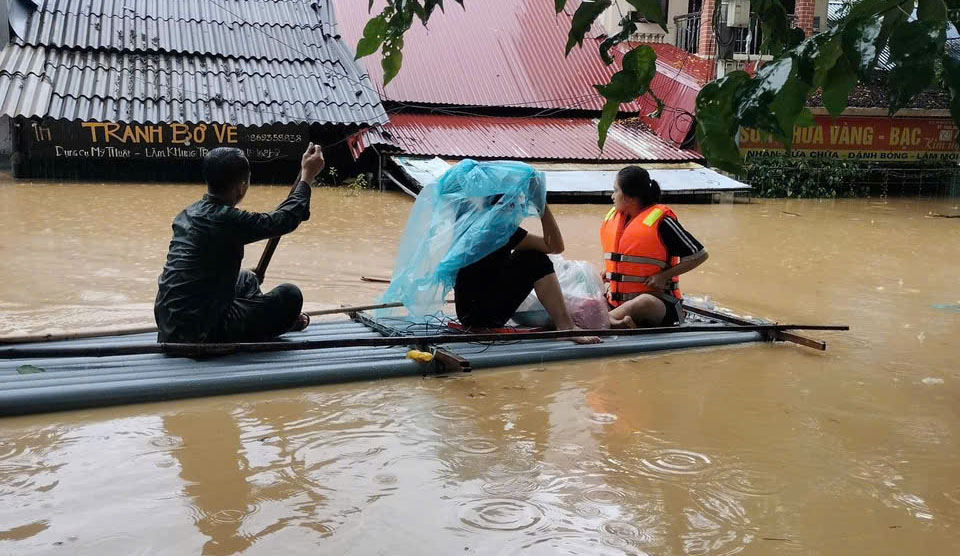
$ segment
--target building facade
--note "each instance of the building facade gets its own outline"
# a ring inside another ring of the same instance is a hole
[[[197,165],[207,151],[220,145],[241,148],[259,168],[289,168],[310,141],[336,145],[358,129],[388,121],[376,90],[353,60],[352,52],[340,38],[331,1],[253,0],[242,2],[118,2],[7,0],[0,2],[0,21],[6,22],[7,37],[0,52],[0,125],[6,124],[8,140],[0,132],[0,155],[6,147],[16,177],[155,177],[161,179],[197,178]],[[254,178],[277,175],[255,168]]]

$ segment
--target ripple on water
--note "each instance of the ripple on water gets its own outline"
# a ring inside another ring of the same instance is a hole
[[[545,524],[544,513],[538,506],[527,501],[509,498],[498,498],[496,499],[482,499],[472,500],[461,505],[459,516],[460,522],[473,529],[484,531],[520,531],[536,528]]]
[[[914,518],[925,520],[933,520],[934,516],[923,498],[915,494],[905,493],[894,495],[894,500],[900,505],[904,507]]]
[[[960,486],[949,491],[943,493],[944,497],[955,504],[960,505]]]
[[[746,509],[739,498],[734,494],[709,488],[690,490],[690,497],[694,507],[685,509],[688,519],[691,523],[701,525],[704,529],[725,528],[740,530],[746,529],[751,522]]]
[[[674,449],[667,449],[657,452],[652,456],[641,460],[644,466],[656,476],[665,477],[680,475],[689,475],[701,473],[707,469],[712,464],[712,460],[706,455],[691,451]]]
[[[183,442],[181,438],[173,436],[161,436],[150,440],[149,444],[157,448],[160,448],[165,450],[179,448],[183,446]]]
[[[539,485],[535,480],[521,476],[510,477],[500,481],[484,483],[480,488],[488,494],[499,497],[516,496],[523,496],[539,490]]]
[[[330,474],[348,469],[355,465],[381,458],[388,448],[382,444],[396,440],[396,435],[386,430],[357,430],[353,431],[340,431],[335,435],[312,435],[300,446],[294,450],[288,467],[281,471],[293,483],[307,490],[325,489],[329,482]]]
[[[393,485],[398,481],[398,477],[395,475],[387,473],[382,473],[374,476],[373,480],[377,483],[383,485]]]
[[[711,482],[716,484],[719,489],[747,496],[767,496],[776,494],[782,491],[784,487],[783,481],[777,474],[777,470],[772,467],[753,467],[749,468],[735,467],[728,467],[717,470],[711,478]]]
[[[882,483],[889,486],[896,481],[902,479],[897,470],[890,462],[883,458],[874,458],[858,462],[848,470],[848,474],[853,478],[873,483]]]
[[[591,421],[601,424],[609,424],[615,422],[618,418],[617,414],[607,413],[595,413],[590,416]]]
[[[617,555],[621,556],[625,554],[640,556],[646,555],[647,553],[625,541],[615,537],[586,532],[574,532],[564,533],[548,532],[520,539],[506,548],[501,554],[524,556],[554,556],[562,554],[600,556]]]
[[[15,443],[6,441],[0,440],[0,461],[18,456],[23,451],[19,449]]]
[[[452,421],[469,419],[475,417],[476,411],[472,408],[468,406],[456,405],[446,405],[435,408],[431,414],[438,418]]]
[[[512,458],[506,459],[490,467],[489,474],[495,476],[524,475],[524,474],[535,475],[541,471],[542,465],[530,456],[526,458]]]
[[[244,509],[230,508],[209,512],[202,508],[195,505],[191,505],[189,512],[195,524],[211,523],[229,524],[242,522],[248,517],[253,515],[260,511],[260,502],[256,500]]]
[[[562,454],[574,456],[583,453],[583,446],[575,444],[561,444],[563,445],[556,446],[553,450]]]
[[[470,438],[466,439],[461,439],[454,441],[448,441],[448,444],[461,451],[472,454],[487,454],[492,453],[498,450],[499,446],[495,443],[489,440],[480,438]]]
[[[582,496],[584,500],[597,504],[606,505],[620,504],[625,500],[626,496],[622,491],[613,488],[602,486],[597,487],[593,487],[583,491]]]

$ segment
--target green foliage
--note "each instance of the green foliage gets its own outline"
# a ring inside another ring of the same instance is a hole
[[[353,194],[359,194],[360,192],[370,188],[371,186],[365,174],[359,174],[354,178],[345,184],[349,192]]]
[[[583,38],[595,20],[608,8],[612,5],[612,0],[597,0],[593,1],[583,1],[579,6],[575,12],[572,19],[571,28],[565,48],[565,54],[569,54],[574,46],[582,46]]]
[[[960,62],[944,52],[947,22],[960,23],[960,0],[856,0],[832,30],[805,39],[801,30],[790,27],[782,0],[752,0],[751,7],[758,17],[763,40],[760,50],[775,56],[752,76],[737,71],[702,88],[696,103],[696,132],[699,143],[710,164],[732,172],[739,171],[743,162],[735,141],[741,126],[770,132],[789,149],[794,125],[809,125],[811,118],[804,105],[809,94],[822,89],[824,104],[833,117],[842,113],[857,82],[869,78],[880,52],[890,47],[891,77],[888,81],[891,115],[903,107],[941,75],[952,93],[951,114],[960,125]],[[359,58],[380,49],[383,56],[384,80],[386,84],[401,70],[403,37],[416,16],[424,25],[437,8],[443,9],[443,0],[387,0],[387,7],[368,23],[356,52]],[[601,147],[621,105],[647,94],[656,68],[655,57],[635,49],[624,57],[622,67],[608,83],[595,86],[605,101],[598,127],[598,143]],[[619,22],[621,30],[599,44],[600,55],[608,65],[614,62],[610,50],[630,37],[642,20],[665,25],[666,19],[658,0],[627,0],[631,8]],[[612,0],[584,0],[575,11],[565,48],[566,52],[583,43],[584,37],[601,13],[612,5]],[[554,7],[559,14],[566,6],[566,0],[555,0]],[[720,2],[715,3],[714,19],[719,20]],[[916,22],[907,20],[916,7],[918,15]],[[478,0],[474,0],[479,9],[484,9]]]
[[[712,82],[703,87],[696,100],[696,112],[699,116],[696,120],[696,130],[702,152],[711,163],[721,169],[735,173],[739,169],[740,154],[736,139],[738,127],[734,106],[741,91],[750,80],[750,76],[742,71],[732,72],[720,79]]]
[[[860,197],[869,195],[870,191],[869,186],[859,181],[864,171],[869,168],[869,164],[847,161],[838,161],[826,159],[795,159],[785,156],[765,156],[760,158],[748,160],[743,169],[742,179],[753,187],[753,194],[760,197],[815,198]]]
[[[615,117],[621,103],[630,102],[644,95],[649,90],[649,86],[656,72],[656,53],[652,48],[646,45],[641,45],[628,52],[624,57],[621,71],[614,73],[608,85],[595,85],[596,90],[606,99],[598,127],[598,145],[602,149],[606,138],[607,132]]]

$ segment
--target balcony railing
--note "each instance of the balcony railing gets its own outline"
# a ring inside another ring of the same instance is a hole
[[[700,13],[688,13],[674,18],[676,32],[675,37],[675,46],[684,50],[690,53],[697,53],[699,44],[699,35],[701,22]]]
[[[730,50],[734,54],[744,54],[755,55],[759,54],[763,38],[756,14],[751,14],[751,26],[747,28],[732,28],[726,27],[726,3],[724,2],[720,12],[720,18],[717,36],[719,50],[721,54]],[[675,46],[691,53],[697,53],[699,49],[699,36],[701,24],[701,13],[688,13],[674,18],[676,30],[675,39]],[[788,14],[789,25],[793,27],[795,20],[795,15]]]

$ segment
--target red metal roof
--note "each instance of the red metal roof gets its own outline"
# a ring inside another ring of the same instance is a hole
[[[645,43],[657,53],[657,73],[651,83],[651,91],[664,101],[666,106],[660,118],[652,118],[647,115],[656,110],[656,103],[648,96],[643,97],[639,103],[641,120],[660,137],[674,145],[682,145],[694,123],[695,105],[696,97],[703,85],[712,79],[714,61],[702,59],[673,45],[661,43]],[[619,48],[617,54],[618,61],[628,51],[641,43],[623,43]]]
[[[434,156],[453,158],[482,158],[531,160],[632,161],[698,161],[703,159],[699,153],[673,147],[639,125],[617,122],[610,129],[603,152],[598,149],[596,121],[590,118],[506,117],[417,114],[396,114],[391,117],[391,122],[381,128],[372,128],[356,134],[349,143],[356,158],[368,147],[374,145],[387,146],[411,155]]]
[[[564,49],[576,1],[569,2],[565,12],[556,15],[553,0],[485,0],[468,2],[465,9],[450,1],[445,13],[437,13],[431,18],[429,30],[416,21],[406,35],[403,53],[403,67],[384,92],[379,53],[360,59],[384,101],[474,106],[522,106],[538,108],[574,108],[600,111],[604,102],[592,85],[607,83],[611,75],[619,70],[620,64],[605,65],[599,55],[596,39],[586,38],[582,48],[576,47],[564,58]],[[335,0],[338,29],[350,46],[355,47],[371,14],[377,15],[384,4],[379,0],[375,2],[371,13],[366,0]],[[622,105],[621,111],[637,112],[638,105]]]

